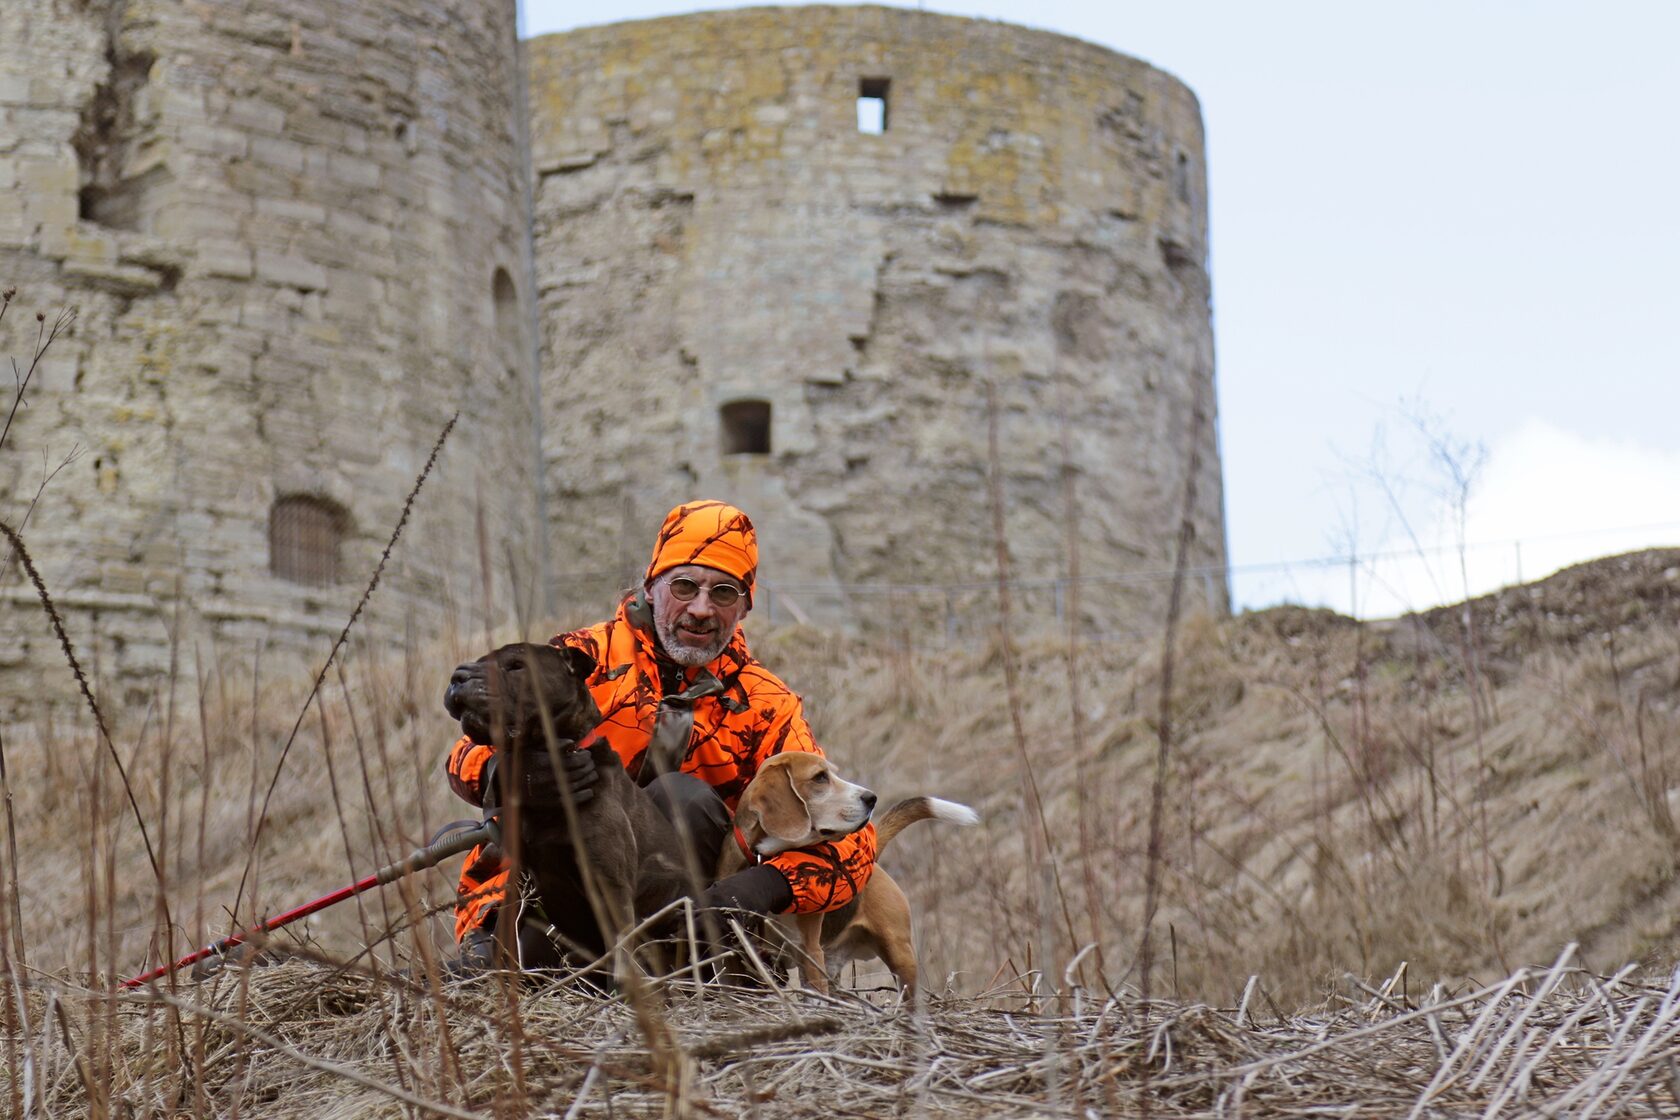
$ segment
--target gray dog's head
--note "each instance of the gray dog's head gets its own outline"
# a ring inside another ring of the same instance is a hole
[[[477,660],[461,664],[453,671],[445,695],[445,708],[474,742],[514,747],[541,745],[544,741],[539,705],[547,710],[555,737],[579,742],[601,721],[601,714],[585,684],[596,665],[592,657],[574,648],[518,643],[504,646]]]

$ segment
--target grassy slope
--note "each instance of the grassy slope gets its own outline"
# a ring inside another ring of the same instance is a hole
[[[1364,627],[1325,613],[1283,608],[1227,621],[1190,620],[1179,634],[1173,759],[1168,778],[1156,990],[1229,1003],[1255,972],[1279,1004],[1303,1003],[1344,972],[1386,976],[1407,959],[1414,984],[1551,960],[1564,942],[1579,939],[1590,966],[1669,957],[1680,904],[1669,790],[1680,777],[1680,552],[1607,559],[1473,604],[1469,643],[1458,610]],[[787,628],[753,635],[758,653],[801,691],[829,754],[887,798],[923,791],[968,802],[983,811],[981,830],[919,824],[885,858],[916,907],[927,982],[972,992],[1093,940],[1101,947],[1082,959],[1085,979],[1136,983],[1159,685],[1158,650],[1102,645],[1081,651],[1084,746],[1073,735],[1065,641],[1051,634],[1020,639],[1022,744],[1016,744],[1000,648],[910,648]],[[430,649],[355,655],[304,722],[278,786],[240,913],[271,912],[318,896],[402,853],[463,808],[449,796],[439,768],[451,731],[438,699],[448,669],[471,642],[442,642]],[[110,761],[83,727],[10,728],[5,741],[16,819],[25,943],[32,967],[126,973],[140,962],[154,927],[155,881]],[[305,673],[258,682],[232,667],[224,679],[178,684],[174,719],[130,720],[116,736],[166,872],[173,916],[194,941],[226,931],[256,809],[309,684]],[[401,913],[402,893],[392,889],[326,913],[310,927],[324,951],[349,955]],[[1056,861],[1050,885],[1028,867],[1022,745],[1040,789]],[[420,905],[447,901],[454,864],[422,877]],[[411,956],[419,940],[404,934],[380,952]],[[428,945],[448,936],[441,917],[421,924]]]

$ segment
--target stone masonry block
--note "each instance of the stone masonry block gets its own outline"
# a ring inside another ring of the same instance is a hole
[[[228,105],[225,116],[229,123],[256,133],[279,135],[284,129],[286,114],[282,108],[268,101],[251,97],[234,98]]]
[[[381,170],[378,164],[370,158],[335,152],[329,158],[329,172],[333,179],[353,187],[368,189],[377,189],[381,182]]]
[[[208,192],[183,191],[158,211],[151,221],[151,229],[154,235],[177,244],[191,244],[201,239],[236,239],[242,237],[243,225],[248,219],[248,201],[237,196],[215,195]]]
[[[74,157],[67,153],[57,157],[32,157],[19,160],[16,165],[16,177],[18,188],[33,198],[75,196],[80,186],[79,170]]]
[[[293,173],[303,172],[305,164],[305,147],[301,144],[287,139],[265,136],[253,136],[249,145],[249,159]]]
[[[25,200],[17,193],[0,189],[0,245],[11,247],[20,247],[26,245],[31,227],[26,220]]]
[[[260,197],[255,202],[256,212],[259,216],[279,218],[287,221],[314,228],[323,227],[326,222],[326,209],[319,204],[292,199]]]
[[[321,265],[299,256],[259,248],[255,255],[255,275],[257,279],[280,285],[307,290],[325,289],[327,282],[327,272]]]
[[[243,159],[249,152],[251,137],[243,130],[221,126],[203,126],[187,130],[183,135],[183,144],[192,150],[228,158]]]
[[[209,239],[198,242],[196,249],[196,259],[198,270],[206,275],[240,279],[250,278],[254,273],[253,253],[249,246],[237,241]]]

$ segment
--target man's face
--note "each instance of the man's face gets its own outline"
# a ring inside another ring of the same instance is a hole
[[[718,584],[729,584],[744,591],[736,579],[718,570],[698,565],[685,565],[663,572],[650,587],[650,598],[656,635],[666,653],[679,664],[690,666],[704,665],[717,657],[734,634],[737,625],[748,610],[744,593],[729,607],[720,607],[713,603],[711,589]],[[692,600],[682,601],[671,591],[671,581],[679,578],[693,581],[701,589]]]

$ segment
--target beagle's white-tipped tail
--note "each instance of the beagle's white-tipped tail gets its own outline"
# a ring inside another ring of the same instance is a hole
[[[966,805],[937,798],[926,798],[933,818],[947,821],[964,826],[975,826],[981,821],[976,811]]]
[[[933,797],[919,796],[897,802],[876,820],[878,855],[899,832],[917,821],[937,819],[965,826],[977,825],[980,820],[978,814],[966,805]]]

